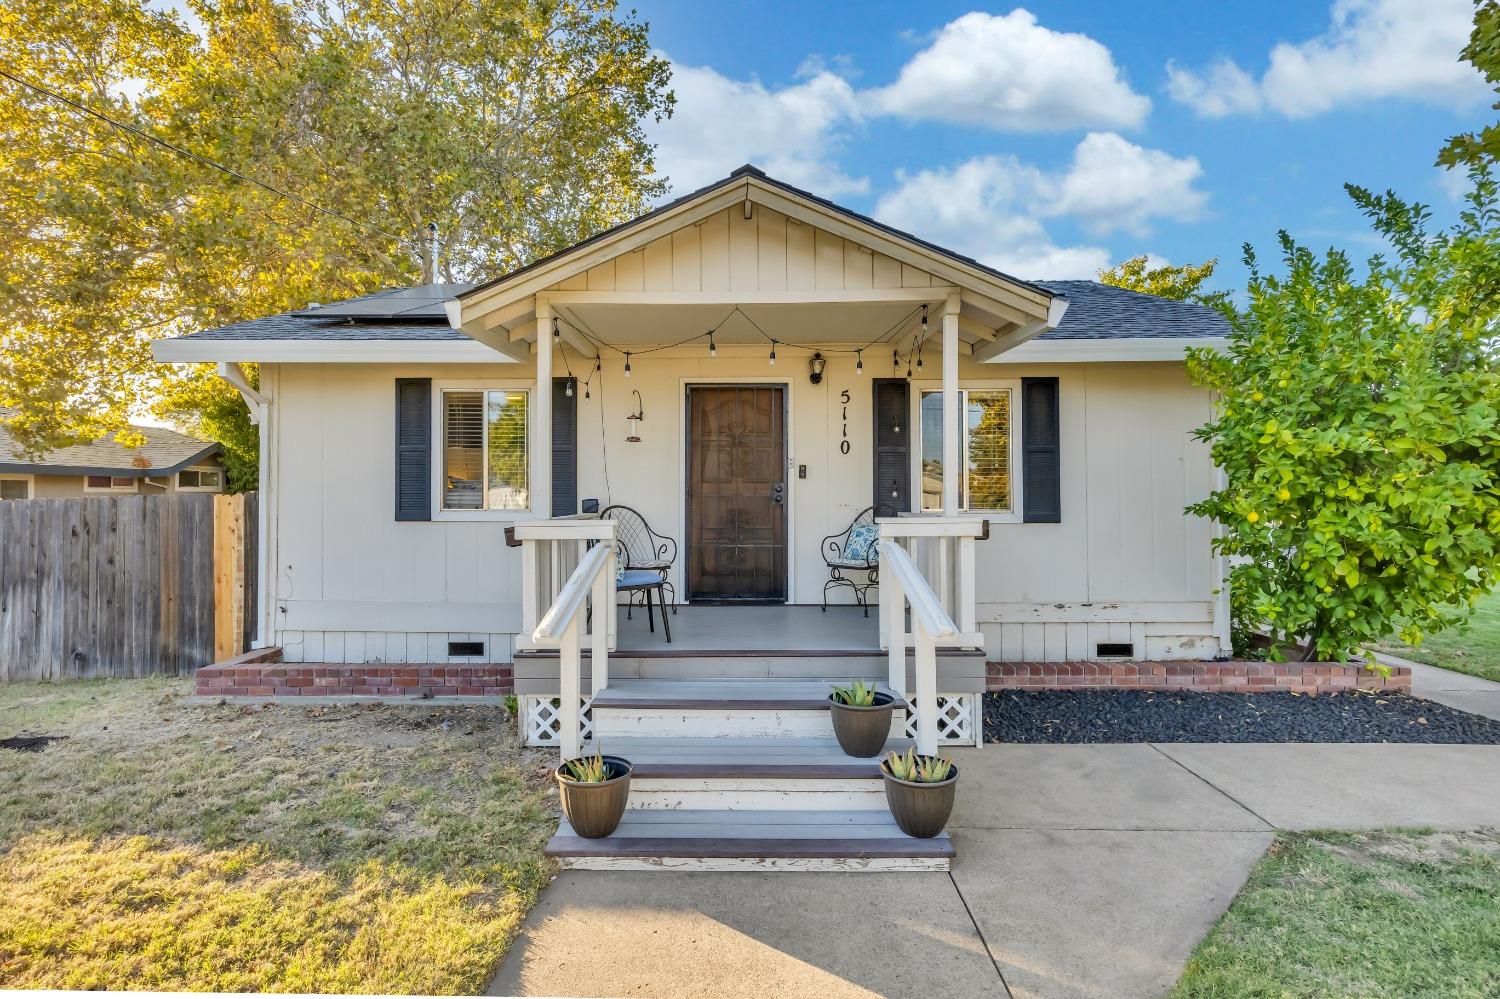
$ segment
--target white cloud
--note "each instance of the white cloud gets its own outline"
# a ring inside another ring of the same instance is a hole
[[[868,191],[868,180],[845,174],[833,160],[845,142],[847,128],[859,118],[854,91],[845,79],[825,69],[782,89],[769,89],[756,80],[733,81],[709,67],[690,67],[674,63],[672,81],[678,104],[671,119],[649,126],[649,136],[657,145],[657,169],[670,179],[678,195],[717,180],[742,163],[753,162],[780,180],[832,197]]]
[[[1150,110],[1150,99],[1134,92],[1121,76],[1108,48],[1086,35],[1053,31],[1038,24],[1034,14],[1019,8],[1004,16],[972,11],[945,25],[926,47],[905,64],[894,84],[862,93],[871,110],[915,120],[931,120],[996,129],[1036,131],[1098,126],[1133,127],[1142,122]]]
[[[1118,229],[1144,236],[1152,218],[1190,219],[1201,216],[1207,196],[1192,186],[1202,172],[1197,161],[1139,147],[1112,133],[1091,133],[1077,146],[1072,163],[1060,172],[1048,172],[1009,156],[978,156],[954,167],[900,175],[898,187],[881,198],[874,214],[882,221],[910,231],[1023,278],[1092,277],[1112,261],[1110,250],[1096,245],[1059,245],[1046,230],[1044,220],[1066,216],[1079,220],[1090,232],[1101,235]]]
[[[1271,51],[1267,70],[1259,81],[1231,60],[1221,60],[1202,72],[1167,64],[1169,95],[1207,117],[1270,111],[1293,117],[1306,117],[1370,98],[1405,97],[1446,106],[1465,107],[1482,98],[1487,90],[1478,72],[1458,59],[1470,33],[1473,11],[1470,0],[1336,0],[1332,7],[1330,28],[1321,36],[1298,43],[1280,43]]]

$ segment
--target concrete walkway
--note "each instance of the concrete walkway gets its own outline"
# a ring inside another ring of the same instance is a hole
[[[1500,683],[1428,665],[1385,653],[1376,653],[1372,656],[1384,665],[1406,667],[1412,671],[1412,695],[1432,700],[1457,709],[1500,720]]]
[[[1500,826],[1500,747],[1377,745],[1176,745],[1004,746],[955,753],[965,776],[951,830],[960,856],[951,874],[716,874],[568,872],[546,889],[490,990],[496,995],[696,997],[763,995],[802,997],[885,996],[954,999],[977,996],[1119,999],[1158,996],[1171,987],[1192,949],[1226,908],[1278,828],[1367,828],[1391,825]]]

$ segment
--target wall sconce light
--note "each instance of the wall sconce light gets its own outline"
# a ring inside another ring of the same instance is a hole
[[[809,360],[810,374],[810,382],[815,385],[821,383],[826,365],[826,361],[820,352],[816,352]]]
[[[638,390],[633,391],[637,405],[635,412],[626,418],[629,428],[626,442],[635,443],[642,442],[639,433],[639,426],[644,418],[641,396]]]

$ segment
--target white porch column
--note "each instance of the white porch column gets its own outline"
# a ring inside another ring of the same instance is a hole
[[[951,518],[959,513],[959,483],[963,470],[959,468],[961,427],[958,391],[959,342],[958,323],[960,304],[960,293],[955,290],[948,295],[944,306],[942,320],[943,480],[943,515]]]
[[[536,376],[535,407],[530,417],[534,422],[531,438],[535,443],[536,452],[531,462],[532,480],[530,484],[532,513],[537,517],[550,518],[552,514],[552,376],[553,347],[551,302],[545,297],[539,294],[536,299]]]

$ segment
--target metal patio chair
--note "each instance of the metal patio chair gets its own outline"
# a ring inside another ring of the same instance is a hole
[[[842,532],[825,537],[821,542],[820,551],[831,575],[823,590],[822,612],[827,612],[829,590],[847,586],[853,591],[857,604],[862,607],[865,618],[869,616],[868,592],[878,586],[879,554],[879,532],[874,517],[874,509],[872,505],[860,512]],[[857,572],[865,574],[862,582],[856,576]]]
[[[623,565],[629,570],[655,572],[660,576],[662,596],[669,594],[671,611],[675,614],[677,605],[675,587],[667,578],[678,554],[677,541],[654,531],[641,513],[630,507],[623,505],[610,505],[599,512],[599,518],[615,521],[617,549]],[[668,603],[664,601],[662,605],[664,617]]]

